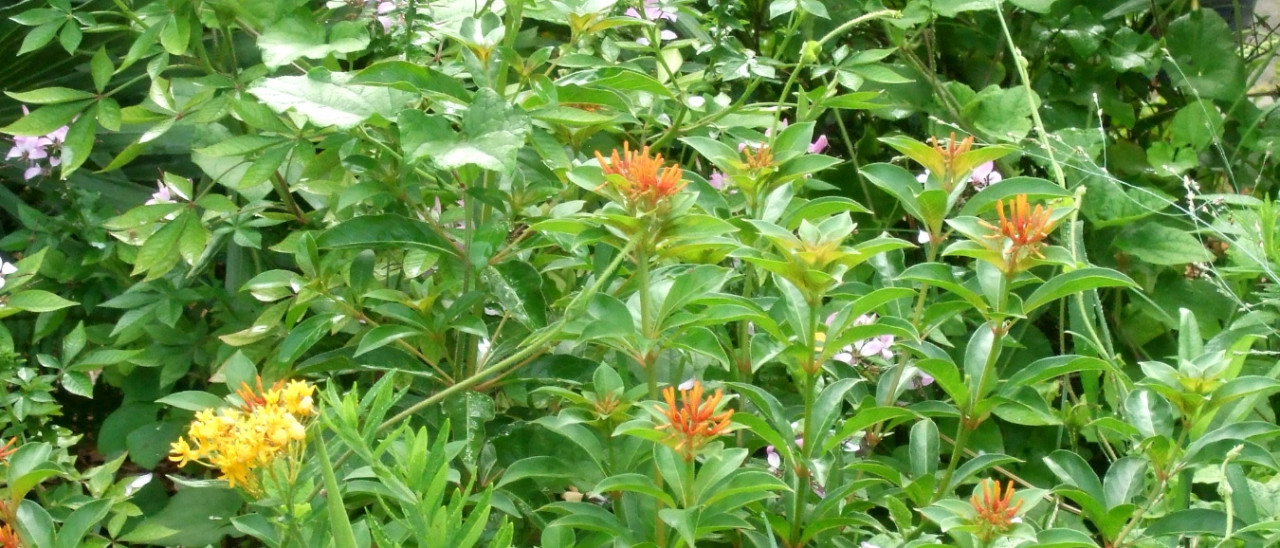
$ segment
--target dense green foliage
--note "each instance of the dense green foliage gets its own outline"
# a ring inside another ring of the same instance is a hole
[[[1280,542],[1277,331],[1280,266],[1276,108],[1250,97],[1278,43],[1250,14],[1179,0],[315,0],[27,0],[0,9],[2,121],[13,146],[0,170],[0,434],[0,545],[46,548],[128,545],[679,547],[1101,546],[1270,546]]]

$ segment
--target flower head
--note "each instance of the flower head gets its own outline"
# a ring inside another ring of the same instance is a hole
[[[0,258],[0,288],[3,288],[5,284],[5,276],[16,273],[18,269],[14,263],[9,263]]]
[[[981,498],[977,492],[971,497],[970,502],[977,515],[973,522],[979,529],[978,536],[985,542],[989,542],[998,536],[1007,532],[1020,521],[1018,513],[1021,508],[1023,501],[1018,499],[1015,504],[1012,500],[1015,490],[1012,481],[1009,481],[1002,495],[999,480],[984,480],[981,485]]]
[[[1009,207],[1007,216],[1003,199],[998,201],[999,226],[982,221],[981,225],[993,231],[987,238],[996,239],[1008,239],[1011,243],[1005,251],[1007,262],[1007,271],[1011,273],[1026,256],[1045,257],[1039,252],[1044,240],[1054,228],[1054,223],[1051,219],[1052,209],[1039,204],[1032,209],[1024,193],[1016,197]]]
[[[614,182],[632,207],[639,207],[645,210],[653,209],[670,197],[683,189],[686,183],[682,179],[683,171],[678,165],[664,166],[664,159],[662,155],[650,156],[649,146],[645,146],[639,151],[630,151],[628,143],[624,143],[624,148],[622,156],[615,148],[608,160],[597,151],[595,155],[606,175],[617,175],[621,177]]]
[[[808,152],[815,154],[820,154],[826,150],[829,146],[829,142],[827,136],[824,134],[820,134],[816,140],[808,147]]]
[[[714,171],[708,179],[708,184],[717,190],[723,190],[725,187],[727,178],[721,171]]]
[[[17,534],[8,524],[0,525],[0,548],[18,548],[22,546],[20,538]]]
[[[236,392],[244,404],[237,408],[208,409],[198,412],[185,437],[179,439],[171,445],[170,458],[181,466],[194,462],[210,468],[217,468],[232,487],[241,487],[250,494],[259,495],[262,491],[258,471],[268,468],[281,456],[299,457],[306,434],[305,422],[316,413],[312,399],[315,387],[302,381],[278,381],[265,390],[259,377],[256,391],[246,383]]]
[[[995,169],[994,161],[988,161],[976,167],[970,175],[970,181],[976,189],[982,189],[988,186],[1002,181],[1003,177],[1001,173]]]
[[[709,398],[703,400],[704,388],[700,382],[694,381],[691,389],[680,390],[681,406],[676,406],[676,387],[668,387],[662,392],[666,403],[666,409],[657,404],[654,408],[665,416],[667,423],[658,425],[657,430],[670,430],[667,442],[688,461],[692,461],[699,450],[714,438],[724,433],[730,424],[730,419],[734,413],[732,409],[717,413],[716,411],[723,398],[723,392],[719,389]]]
[[[676,15],[674,11],[662,6],[661,0],[644,0],[643,3],[644,14],[643,18],[650,21],[656,21],[660,19],[664,19],[670,21],[676,21]],[[625,12],[626,17],[641,18],[641,14],[634,8],[628,8]]]
[[[867,339],[858,340],[846,346],[832,356],[835,360],[853,364],[861,358],[867,358],[879,356],[885,359],[892,359],[894,355],[892,348],[896,338],[892,335],[881,335]],[[873,324],[877,318],[876,314],[864,314],[855,319],[852,326],[863,326]],[[832,314],[825,320],[828,328],[837,315]]]
[[[4,461],[16,451],[16,447],[15,446],[18,438],[14,437],[8,440],[0,449],[0,462]]]

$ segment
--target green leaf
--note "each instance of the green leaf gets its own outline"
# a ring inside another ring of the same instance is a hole
[[[232,529],[227,520],[238,513],[244,503],[236,490],[221,488],[190,488],[178,490],[161,511],[145,518],[137,527],[118,538],[118,542],[136,544],[183,545],[206,545],[219,543]]]
[[[1213,261],[1215,257],[1196,237],[1186,231],[1153,222],[1135,224],[1124,230],[1116,237],[1114,244],[1117,248],[1145,262],[1157,265],[1181,265],[1191,263]]]
[[[273,110],[281,114],[292,110],[307,117],[316,126],[333,126],[340,129],[350,129],[377,114],[389,120],[417,95],[387,87],[349,84],[350,75],[343,73],[323,73],[318,71],[306,76],[286,76],[260,79],[251,85],[248,91]]]
[[[89,502],[79,507],[66,518],[59,529],[54,544],[54,548],[76,548],[83,546],[82,542],[87,533],[104,519],[113,506],[113,501],[109,499],[98,499]]]
[[[90,63],[90,72],[96,90],[101,94],[106,88],[115,72],[115,67],[106,51],[105,47],[100,47],[98,51],[93,56]]]
[[[370,41],[367,24],[355,21],[340,21],[334,25],[327,40],[325,30],[309,12],[300,12],[294,16],[286,18],[267,27],[257,39],[257,43],[263,52],[263,63],[272,69],[280,67],[301,58],[314,59],[323,59],[332,54],[342,54],[363,51],[368,45]]]
[[[398,325],[382,325],[369,330],[361,340],[354,354],[355,358],[356,357],[406,337],[421,334],[421,331],[417,329]]]
[[[388,247],[415,247],[450,254],[457,254],[458,250],[453,243],[437,233],[431,226],[424,222],[393,214],[359,216],[343,222],[321,233],[316,239],[316,245],[321,248],[337,248],[378,249]]]
[[[66,299],[50,292],[42,290],[24,290],[9,296],[8,300],[5,304],[9,307],[30,312],[48,312],[74,306],[78,303]]]
[[[1206,98],[1232,101],[1244,92],[1246,81],[1244,66],[1236,50],[1235,34],[1223,19],[1211,10],[1190,10],[1169,24],[1164,43],[1170,56],[1165,62],[1165,70],[1174,84],[1182,90]]]
[[[1144,457],[1128,456],[1113,462],[1108,469],[1103,482],[1105,498],[1105,506],[1110,509],[1129,502],[1135,496],[1142,492],[1145,486],[1147,461]]]
[[[93,148],[94,144],[97,126],[97,112],[98,106],[94,105],[85,110],[78,119],[71,124],[66,136],[62,149],[61,160],[61,178],[65,180],[87,160]]]
[[[17,136],[43,136],[65,126],[92,101],[82,100],[41,107],[5,127],[0,128],[0,132]]]
[[[1118,287],[1137,288],[1137,284],[1123,274],[1111,269],[1096,267],[1089,267],[1076,270],[1055,276],[1036,289],[1023,303],[1023,313],[1028,315],[1037,308],[1061,298],[1081,292],[1107,287]]]
[[[1013,375],[1005,381],[1001,391],[1007,395],[1012,394],[1012,390],[1023,387],[1034,387],[1047,380],[1084,371],[1102,371],[1110,369],[1105,361],[1090,356],[1068,355],[1045,357],[1021,368]]]
[[[1010,200],[1021,194],[1025,194],[1030,202],[1073,196],[1071,192],[1049,181],[1043,179],[1030,177],[1013,177],[986,187],[967,201],[959,213],[960,216],[977,216],[993,208],[1001,199]]]
[[[217,408],[225,405],[226,403],[222,398],[204,391],[182,391],[170,394],[157,400],[156,403],[167,405],[177,408],[192,411],[201,411],[212,408]]]
[[[1155,391],[1147,388],[1139,388],[1130,392],[1124,403],[1125,419],[1128,423],[1133,425],[1146,439],[1155,436],[1167,436],[1172,435],[1175,415],[1174,408],[1165,398]]]
[[[91,99],[96,96],[92,93],[80,90],[62,87],[47,87],[25,92],[5,92],[5,94],[22,103],[43,105],[64,103],[81,100]]]
[[[20,56],[28,52],[36,50],[43,47],[53,40],[62,26],[65,20],[58,20],[42,24],[26,32],[21,46],[17,54]]]
[[[1064,450],[1056,450],[1042,460],[1064,485],[1077,488],[1099,505],[1105,500],[1105,493],[1101,482],[1096,474],[1085,460],[1077,453]]]
[[[1204,508],[1194,508],[1172,512],[1156,520],[1144,529],[1144,534],[1151,537],[1157,537],[1177,535],[1189,536],[1193,538],[1204,538],[1205,536],[1222,537],[1226,534],[1228,515],[1223,511]],[[1237,530],[1246,524],[1240,522],[1236,520],[1231,528]]]
[[[327,495],[325,503],[331,537],[335,548],[357,548],[358,545],[349,519],[337,479],[323,439],[316,442],[319,463]]]
[[[276,358],[282,364],[293,364],[309,349],[328,333],[335,320],[338,316],[333,314],[321,314],[307,318],[292,328],[280,346]]]
[[[633,492],[647,495],[669,507],[676,506],[675,502],[670,495],[657,486],[653,479],[646,475],[635,473],[625,473],[609,477],[599,482],[592,491],[603,495],[615,492]]]
[[[1046,14],[1050,12],[1056,0],[1009,0],[1010,3],[1018,7],[1035,13]]]
[[[945,492],[952,492],[969,478],[990,468],[1020,461],[1013,457],[1006,455],[995,453],[987,453],[979,455],[959,466],[949,485],[946,488]]]
[[[134,261],[133,275],[145,273],[147,281],[161,277],[172,269],[180,260],[178,242],[185,228],[185,224],[193,219],[193,213],[185,211],[177,218],[165,224],[147,239],[138,251]]]
[[[911,173],[900,167],[892,164],[879,163],[862,167],[861,173],[870,182],[888,193],[895,198],[910,215],[918,220],[924,221],[923,213],[917,200],[916,195],[922,190],[922,186]]]
[[[459,83],[458,79],[434,69],[405,61],[389,60],[376,63],[358,72],[350,82],[354,84],[373,84],[390,85],[427,94],[439,93],[469,104],[472,95]]]
[[[917,479],[931,475],[937,470],[939,459],[939,434],[936,424],[928,418],[924,418],[913,425],[910,431],[909,446],[909,456],[911,476]]]

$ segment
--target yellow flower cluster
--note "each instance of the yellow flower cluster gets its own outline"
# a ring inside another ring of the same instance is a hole
[[[238,408],[207,409],[198,413],[190,427],[187,436],[172,444],[170,458],[181,467],[192,461],[210,468],[217,468],[233,488],[239,486],[251,494],[262,494],[257,471],[268,468],[282,454],[296,455],[306,437],[305,422],[316,414],[312,398],[315,387],[303,381],[279,382],[264,390],[259,378],[256,392],[245,383],[237,393],[244,403]]]

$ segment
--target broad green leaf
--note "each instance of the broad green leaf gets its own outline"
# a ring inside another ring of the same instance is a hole
[[[387,87],[349,84],[350,75],[343,73],[317,73],[304,76],[285,76],[261,79],[250,85],[248,91],[273,110],[282,113],[292,110],[307,117],[315,125],[349,129],[378,114],[389,121],[408,103],[415,98],[414,94]]]
[[[939,434],[936,424],[928,418],[924,418],[913,425],[910,431],[909,444],[909,457],[911,476],[918,479],[933,474],[937,470],[939,459]]]
[[[78,304],[48,291],[40,290],[23,290],[9,296],[5,305],[12,308],[32,312],[48,312],[74,306]]]
[[[342,54],[363,51],[368,45],[370,41],[367,23],[353,21],[341,21],[333,25],[326,40],[326,29],[316,22],[314,17],[308,12],[303,12],[294,16],[286,18],[267,27],[256,40],[263,53],[263,63],[273,69],[291,63],[300,58],[313,59],[323,59],[332,54]]]
[[[1171,80],[1178,88],[1204,98],[1230,101],[1241,95],[1246,84],[1244,67],[1236,50],[1235,34],[1223,19],[1211,10],[1192,10],[1169,23],[1164,43],[1170,57],[1165,61],[1165,69]]]
[[[95,98],[94,94],[86,91],[62,87],[45,87],[26,92],[5,92],[5,94],[22,103],[43,105],[50,104],[58,104]]]
[[[156,403],[167,405],[177,408],[192,411],[202,411],[206,409],[220,407],[227,404],[222,398],[204,391],[194,391],[187,391],[175,392],[157,400]]]
[[[0,132],[17,136],[43,136],[67,125],[92,102],[87,100],[81,100],[66,103],[44,106],[35,110],[7,126],[0,128]]]
[[[1141,260],[1156,265],[1180,265],[1191,263],[1214,261],[1214,255],[1193,235],[1183,230],[1153,222],[1145,222],[1130,227],[1119,234],[1114,241],[1115,247]]]
[[[988,186],[969,199],[961,209],[958,215],[965,216],[978,216],[992,208],[1002,199],[1011,201],[1016,195],[1025,194],[1031,203],[1055,198],[1070,197],[1073,193],[1053,183],[1043,179],[1030,177],[1013,177]]]
[[[293,364],[309,349],[327,334],[334,322],[340,316],[332,314],[319,314],[306,319],[294,326],[281,344],[276,355],[276,361],[285,364]]]
[[[431,225],[421,221],[393,214],[359,216],[341,223],[321,233],[316,239],[316,245],[321,248],[341,248],[374,249],[389,247],[415,247],[450,254],[457,254],[458,250],[453,243],[436,232]]]
[[[1037,308],[1062,298],[1077,293],[1107,287],[1119,287],[1136,288],[1137,284],[1123,274],[1111,269],[1096,267],[1087,267],[1055,276],[1036,289],[1023,303],[1023,313],[1028,315]]]

